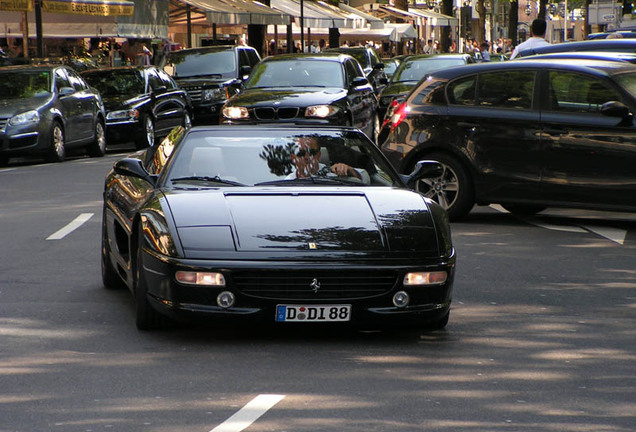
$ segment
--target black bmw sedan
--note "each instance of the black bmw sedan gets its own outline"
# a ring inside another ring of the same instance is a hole
[[[404,103],[397,108],[391,119],[391,133],[381,148],[399,171],[408,173],[419,159],[437,160],[445,166],[444,175],[419,181],[417,189],[438,201],[449,213],[451,219],[458,219],[468,214],[474,204],[500,204],[509,211],[520,213],[536,213],[548,207],[569,207],[636,212],[636,66],[629,63],[578,59],[542,60],[538,59],[462,66],[433,73],[410,92]]]
[[[377,148],[362,132],[353,128],[286,126],[212,126],[176,129],[161,144],[116,162],[105,181],[102,241],[102,277],[106,288],[128,287],[136,299],[136,323],[141,330],[162,327],[167,319],[199,321],[230,326],[245,324],[288,327],[311,324],[326,326],[341,324],[374,329],[386,327],[441,328],[448,323],[456,258],[446,212],[437,204],[405,186],[423,176],[439,175],[441,168],[437,162],[422,161],[410,176],[399,176]]]
[[[229,99],[222,110],[227,124],[280,123],[300,123],[304,124],[353,126],[362,130],[375,141],[379,128],[379,122],[376,111],[377,99],[358,62],[352,56],[336,53],[326,54],[289,54],[266,58],[254,68],[242,92]]]
[[[24,156],[44,156],[47,160],[57,162],[63,161],[71,149],[86,149],[91,156],[104,156],[106,147],[105,130],[104,124],[105,118],[104,105],[98,92],[93,89],[72,69],[63,65],[44,65],[36,66],[27,65],[0,67],[0,165],[5,165],[11,157]]]
[[[192,105],[189,96],[184,90],[180,89],[174,80],[164,71],[153,66],[135,66],[98,69],[83,71],[82,75],[89,84],[100,92],[106,108],[106,132],[109,143],[134,141],[138,149],[154,145],[157,139],[164,137],[176,126],[191,127]]]

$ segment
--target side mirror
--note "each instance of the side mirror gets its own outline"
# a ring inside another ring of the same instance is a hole
[[[382,85],[388,85],[389,81],[386,77],[381,77],[379,80],[379,84]]]
[[[243,80],[247,79],[249,76],[252,70],[251,66],[248,66],[244,65],[246,66],[241,66],[239,69],[239,73]]]
[[[156,176],[153,175],[146,171],[141,160],[133,158],[125,158],[116,162],[113,167],[115,173],[125,176],[130,176],[138,178],[145,180],[154,185],[156,182]]]
[[[368,79],[364,77],[357,77],[353,79],[351,83],[351,87],[358,87],[366,85],[370,84],[369,83]]]
[[[621,118],[622,119],[632,119],[633,115],[625,104],[617,101],[609,101],[602,105],[600,109],[600,113],[605,116]]]
[[[381,62],[377,63],[373,66],[373,69],[378,70],[384,70],[385,64]]]
[[[412,173],[408,175],[401,175],[402,179],[407,186],[412,187],[414,186],[415,182],[423,178],[433,178],[440,177],[443,173],[444,169],[441,163],[436,161],[428,160],[422,160],[418,161]]]
[[[58,92],[60,96],[67,96],[72,94],[76,91],[71,87],[61,87]]]
[[[153,89],[152,93],[155,94],[162,94],[167,92],[167,87],[165,86],[160,86],[154,89]]]

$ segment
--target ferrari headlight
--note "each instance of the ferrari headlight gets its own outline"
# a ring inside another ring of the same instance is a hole
[[[249,114],[248,109],[244,107],[231,106],[229,107],[223,107],[223,114],[225,118],[232,119],[249,119]]]
[[[138,120],[139,116],[139,111],[136,109],[130,109],[128,110],[120,110],[112,111],[107,113],[107,120]]]
[[[14,126],[27,124],[32,123],[37,123],[41,120],[38,112],[34,110],[28,111],[17,115],[13,117],[9,120],[9,124]]]
[[[404,286],[418,286],[437,285],[442,284],[446,282],[448,276],[446,271],[434,271],[432,272],[412,272],[405,275],[403,282]]]
[[[225,280],[223,274],[216,272],[206,272],[184,271],[176,271],[175,277],[177,281],[183,284],[193,285],[214,286],[225,287]]]
[[[224,100],[228,98],[227,92],[225,88],[216,88],[214,89],[206,89],[202,91],[201,96],[203,102],[207,102],[215,100]]]
[[[311,106],[306,109],[305,114],[306,117],[312,117],[325,118],[330,116],[334,114],[340,110],[336,107],[328,105],[317,105],[315,106]]]

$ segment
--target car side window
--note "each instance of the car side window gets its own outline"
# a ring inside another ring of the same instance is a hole
[[[250,64],[248,56],[246,50],[242,49],[240,49],[238,50],[239,54],[239,67],[246,66],[250,66]]]
[[[82,91],[87,89],[88,87],[84,80],[74,71],[72,70],[68,70],[66,71],[68,78],[68,79],[73,88],[77,91]]]
[[[359,77],[364,77],[364,75],[358,63],[357,65],[354,61],[348,60],[345,63],[345,68],[347,76],[347,84],[350,86],[354,78]]]
[[[157,73],[159,78],[161,81],[163,86],[170,90],[177,88],[176,82],[165,72],[162,70],[156,70],[155,72]]]
[[[150,70],[147,70],[148,75],[149,87],[153,90],[155,90],[165,85],[159,77],[153,70],[149,69]]]
[[[536,71],[511,71],[488,73],[481,74],[478,81],[477,102],[478,106],[490,107],[520,109],[529,109],[532,105],[532,100]]]
[[[254,67],[260,60],[259,56],[256,50],[249,49],[251,50],[247,50],[248,59],[250,67]]]
[[[549,95],[550,104],[549,111],[570,112],[597,113],[602,105],[609,101],[621,101],[621,96],[613,89],[605,85],[598,79],[594,77],[576,73],[561,71],[549,71]]]
[[[477,75],[461,78],[448,84],[448,89],[447,93],[450,105],[475,105],[475,98]]]
[[[66,73],[64,69],[60,68],[55,70],[55,81],[57,92],[59,92],[61,88],[66,87],[72,87]]]

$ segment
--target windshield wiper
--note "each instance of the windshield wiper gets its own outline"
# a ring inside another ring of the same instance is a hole
[[[282,185],[282,186],[296,183],[305,184],[309,183],[314,184],[336,184],[359,185],[363,185],[362,182],[340,177],[327,177],[311,176],[311,177],[284,179],[275,180],[257,183],[253,186],[276,185]]]
[[[170,180],[171,182],[188,181],[199,181],[217,183],[228,185],[237,186],[245,186],[244,184],[234,181],[220,178],[219,176],[209,177],[211,176],[187,176],[171,179]]]

